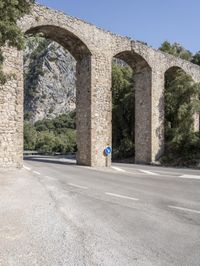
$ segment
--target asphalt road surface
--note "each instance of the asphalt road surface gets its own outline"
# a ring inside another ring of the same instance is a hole
[[[140,265],[155,266],[159,265],[200,266],[200,170],[193,170],[122,164],[113,164],[112,169],[91,169],[87,167],[76,166],[72,160],[56,159],[49,157],[31,156],[24,161],[24,169],[19,171],[0,171],[0,265],[28,266],[37,265],[73,265],[80,266],[85,265],[89,266],[98,265],[112,266]]]

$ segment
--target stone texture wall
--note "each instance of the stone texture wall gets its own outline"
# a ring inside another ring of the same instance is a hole
[[[77,163],[81,165],[91,165],[91,107],[92,109],[91,100],[91,73],[92,69],[91,62],[91,56],[86,56],[77,62],[77,71],[76,78],[77,76],[76,89],[76,116],[77,138],[77,146],[78,150],[77,155]]]
[[[12,167],[21,168],[23,164],[23,72],[21,71],[23,68],[23,58],[22,53],[15,49],[7,47],[3,49],[5,59],[4,64],[4,70],[5,74],[9,75],[6,85],[0,87],[0,167]]]
[[[160,72],[159,66],[158,64],[156,68],[156,65],[152,71],[152,78],[151,99],[151,111],[150,109],[151,117],[151,162],[153,162],[158,161],[164,150],[164,90],[165,82],[164,77],[162,72]]]
[[[106,146],[112,146],[112,128],[111,130],[112,123],[111,118],[112,120],[112,100],[111,83],[112,61],[108,55],[103,53],[98,53],[93,56],[92,61],[92,134],[92,144],[91,142],[92,148],[92,166],[106,166],[104,165],[111,166],[111,155],[107,159],[104,155],[104,150]]]
[[[135,75],[135,159],[136,163],[145,163],[151,161],[151,97],[152,75],[151,68],[147,67]]]
[[[35,5],[32,10],[31,14],[24,17],[19,23],[19,25],[25,34],[31,34],[42,33],[45,37],[57,42],[69,51],[77,61],[77,124],[78,164],[94,166],[106,166],[106,160],[103,152],[105,147],[112,144],[111,135],[112,108],[111,101],[111,64],[112,60],[115,56],[124,60],[137,71],[136,79],[136,161],[144,163],[149,163],[157,160],[163,151],[164,143],[164,103],[163,99],[164,91],[164,80],[165,72],[170,68],[174,66],[182,68],[186,73],[190,74],[195,81],[200,81],[200,68],[197,66],[185,61],[155,50],[140,42],[116,35],[98,28],[79,19],[68,16],[60,12],[41,6]],[[6,83],[0,92],[0,167],[6,167],[12,166],[17,167],[22,167],[23,141],[23,76],[22,55],[14,49],[5,49],[5,71],[8,73],[15,73],[16,77]],[[110,165],[110,157],[107,164]]]

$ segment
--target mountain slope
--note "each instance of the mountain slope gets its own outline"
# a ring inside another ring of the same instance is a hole
[[[61,114],[69,112],[75,109],[76,88],[75,84],[76,80],[75,78],[76,62],[70,53],[58,44],[40,37],[29,37],[26,41],[26,46],[24,54],[24,107],[25,119],[34,122],[47,118],[54,118]]]

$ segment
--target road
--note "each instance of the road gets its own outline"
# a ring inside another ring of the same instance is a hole
[[[0,194],[5,193],[4,201],[0,201],[1,209],[11,208],[10,212],[1,212],[0,225],[3,229],[7,220],[11,229],[7,229],[7,238],[0,241],[0,265],[50,265],[54,266],[61,265],[114,265],[139,265],[155,266],[159,265],[200,266],[200,170],[179,169],[137,165],[113,164],[112,168],[100,169],[92,169],[88,167],[76,166],[72,160],[54,159],[47,157],[34,156],[24,161],[24,169],[18,173],[8,172],[6,184],[0,186]],[[5,206],[5,196],[8,204]],[[11,218],[14,212],[15,219]],[[14,228],[14,237],[11,228]],[[16,206],[10,206],[13,202]],[[5,192],[5,185],[8,191]],[[18,227],[14,223],[19,223]]]

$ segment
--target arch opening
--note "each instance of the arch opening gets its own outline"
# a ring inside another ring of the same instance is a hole
[[[113,103],[112,108],[112,133],[113,155],[113,160],[116,160],[124,162],[146,162],[150,161],[150,147],[147,141],[150,140],[150,118],[148,108],[150,108],[151,73],[151,68],[143,57],[133,51],[125,51],[117,54],[113,59],[112,92],[112,99]]]
[[[200,157],[199,150],[200,152],[200,137],[199,132],[195,132],[195,127],[196,119],[200,119],[195,115],[196,106],[197,102],[198,90],[199,84],[195,83],[191,76],[189,75],[182,69],[179,67],[175,66],[168,69],[165,73],[164,107],[165,118],[164,121],[164,130],[165,148],[164,155],[161,161],[168,163],[172,163],[175,165],[179,164],[181,165],[187,163],[187,159],[189,161]]]
[[[49,39],[58,43],[70,52],[74,58],[78,61],[80,59],[84,56],[92,55],[88,47],[84,44],[82,40],[69,31],[60,27],[52,25],[41,25],[43,26],[39,26],[31,28],[25,32],[25,35],[31,35],[42,34],[43,38]]]
[[[32,117],[32,128],[30,128],[36,136],[37,144],[35,147],[40,152],[43,146],[42,153],[65,154],[68,152],[73,153],[77,151],[76,158],[78,164],[91,165],[90,136],[90,110],[91,70],[91,53],[85,44],[76,36],[71,32],[56,26],[46,25],[32,28],[26,31],[25,36],[29,39],[39,38],[40,42],[35,48],[33,58],[28,58],[29,65],[27,65],[28,71],[25,70],[24,81],[25,87],[25,98],[24,107],[27,107],[27,89],[29,97],[32,92],[32,104],[28,104],[28,109],[35,108],[35,119]],[[63,104],[74,105],[66,108]],[[70,97],[73,99],[70,103],[67,102]],[[25,119],[27,119],[27,110],[25,110]],[[26,134],[30,127],[25,127]],[[35,105],[40,102],[39,108]],[[32,70],[30,65],[32,63]]]

